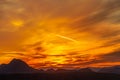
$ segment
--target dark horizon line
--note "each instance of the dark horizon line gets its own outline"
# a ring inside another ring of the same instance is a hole
[[[74,70],[88,68],[98,68],[96,69],[106,68],[119,66],[120,68],[120,65],[107,66],[101,67],[78,67],[80,68],[76,67],[78,68],[68,67],[47,67],[35,68],[31,66],[21,59],[15,58],[11,59],[7,64],[4,64],[6,63],[0,64],[0,66],[3,65],[8,65],[9,64],[14,60],[18,60],[25,63],[30,67],[34,69],[41,70],[39,69],[43,70],[47,70],[51,69],[56,70],[62,69],[67,70]]]

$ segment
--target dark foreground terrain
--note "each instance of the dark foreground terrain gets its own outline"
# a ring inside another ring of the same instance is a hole
[[[88,73],[84,72],[86,73],[76,72],[54,72],[48,73],[50,72],[46,73],[42,73],[30,74],[1,74],[0,76],[0,80],[120,80],[120,75],[114,74],[101,73],[97,73],[93,72],[92,73]]]
[[[120,80],[120,72],[119,74],[112,74],[114,73],[110,73],[113,72],[115,73],[117,70],[117,73],[118,73],[119,69],[120,69],[119,67],[111,68],[107,69],[109,68],[103,70],[99,72],[98,73],[93,71],[89,68],[85,68],[76,70],[68,70],[60,69],[56,70],[52,69],[48,69],[47,71],[41,70],[37,70],[33,68],[32,68],[23,61],[18,59],[14,59],[8,64],[4,64],[0,65],[0,80]]]

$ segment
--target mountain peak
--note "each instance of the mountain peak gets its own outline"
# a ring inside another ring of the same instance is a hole
[[[1,74],[1,72],[4,73],[32,73],[38,71],[32,68],[26,63],[23,61],[19,59],[12,59],[14,60],[10,61],[10,63],[5,65],[1,67],[0,72]]]
[[[11,62],[10,60],[10,63],[8,65],[12,67],[21,68],[25,68],[29,67],[29,65],[23,61],[19,59],[14,58]]]
[[[11,61],[21,61],[23,60],[15,58]]]
[[[11,60],[9,64],[22,64],[27,65],[25,62],[19,59],[14,58],[12,61]]]

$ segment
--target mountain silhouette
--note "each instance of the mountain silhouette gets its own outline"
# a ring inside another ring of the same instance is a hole
[[[80,71],[78,72],[89,73],[93,73],[93,70],[89,68],[84,68],[77,71]]]
[[[42,69],[38,70],[35,69],[31,67],[26,63],[23,61],[19,59],[13,59],[10,63],[6,64],[4,64],[0,65],[0,80],[120,80],[120,75],[111,73],[98,73],[91,70],[91,68],[76,69],[72,70],[60,69],[55,70],[53,69],[49,69],[46,71]],[[118,69],[119,71],[120,67],[118,66],[114,67],[113,69],[115,68],[117,71]]]
[[[10,63],[6,64],[2,64],[0,67],[0,73],[32,73],[37,72],[37,70],[32,68],[33,67],[28,66],[28,64],[27,64],[23,61],[19,59],[13,59]]]
[[[109,67],[102,68],[99,72],[102,73],[111,73],[120,74],[120,65],[117,66]]]

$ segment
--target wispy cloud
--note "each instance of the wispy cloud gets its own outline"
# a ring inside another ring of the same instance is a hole
[[[114,53],[114,49],[118,49],[119,48],[120,38],[120,23],[119,25],[120,19],[120,0],[65,0],[12,0],[0,0],[0,35],[0,59],[6,59],[6,57],[10,59],[14,58],[14,57],[22,59],[26,61],[30,64],[36,67],[36,66],[40,65],[43,67],[53,66],[64,67],[75,67],[73,66],[78,67],[83,66],[100,63],[106,62],[110,62],[113,58],[114,59],[113,61],[119,62],[119,57],[118,59],[119,51],[115,51]],[[64,39],[67,38],[68,40]],[[55,36],[58,35],[60,36]],[[9,53],[4,53],[7,52]],[[107,53],[109,54],[104,54]]]

